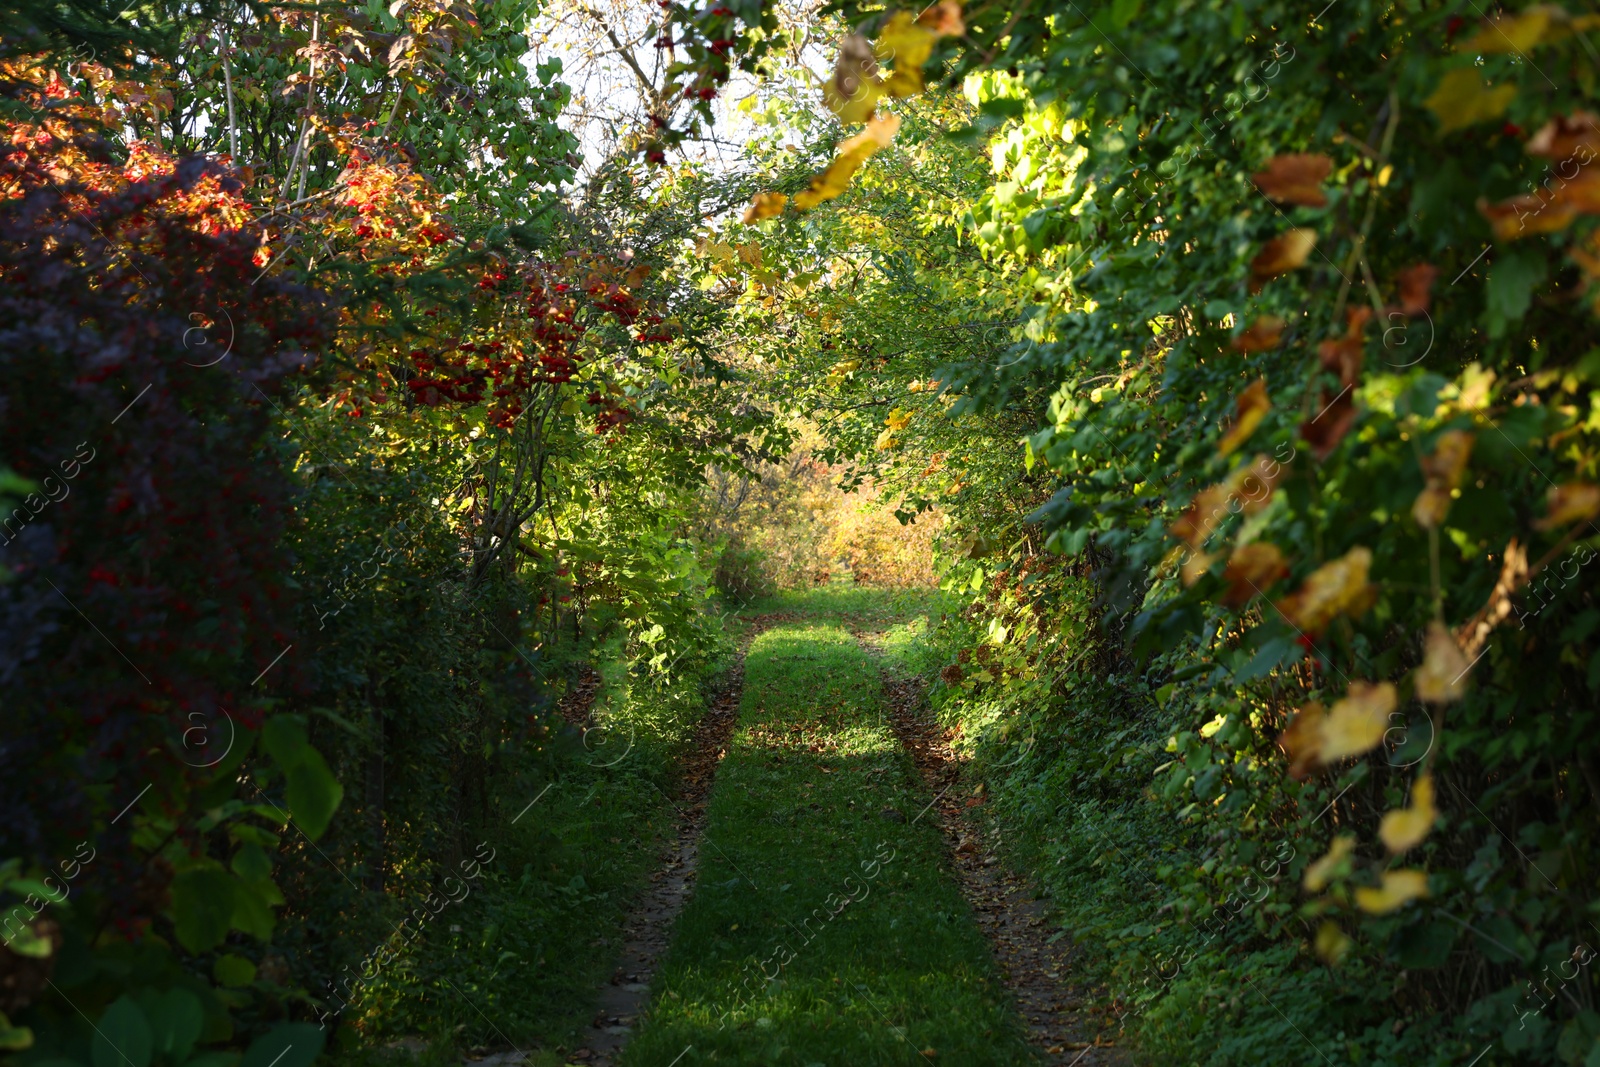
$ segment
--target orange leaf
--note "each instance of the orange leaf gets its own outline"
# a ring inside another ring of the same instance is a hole
[[[1276,156],[1268,160],[1265,170],[1252,176],[1252,180],[1264,194],[1274,201],[1321,208],[1327,204],[1327,198],[1320,185],[1330,174],[1334,163],[1328,156],[1320,154],[1288,154]]]
[[[1323,368],[1338,373],[1341,386],[1352,387],[1358,379],[1363,360],[1364,338],[1364,328],[1371,315],[1371,307],[1361,306],[1347,310],[1347,332],[1341,339],[1323,341],[1318,346],[1319,359]]]
[[[1238,500],[1243,514],[1254,514],[1266,506],[1277,483],[1283,476],[1283,466],[1264,454],[1257,454],[1253,462],[1239,466],[1224,481],[1200,491],[1170,528],[1174,536],[1197,548],[1205,542],[1226,517],[1234,512],[1233,503]]]
[[[1230,341],[1230,346],[1233,350],[1244,353],[1267,351],[1277,347],[1286,326],[1285,319],[1270,315],[1265,315],[1254,320],[1249,327]]]
[[[742,222],[748,224],[781,214],[788,199],[784,194],[773,192],[763,192],[755,195],[751,204],[744,214]]]
[[[1318,459],[1324,461],[1353,426],[1357,413],[1353,402],[1354,389],[1349,385],[1336,393],[1329,389],[1324,391],[1321,398],[1322,407],[1318,414],[1300,426],[1299,433],[1311,446]]]
[[[1431,264],[1421,263],[1406,268],[1399,273],[1400,308],[1405,314],[1413,316],[1427,312],[1431,302],[1431,289],[1439,270]]]
[[[1559,164],[1572,159],[1582,152],[1587,157],[1580,162],[1585,165],[1600,155],[1600,118],[1590,112],[1579,110],[1568,116],[1558,116],[1551,119],[1535,133],[1525,145],[1526,152]]]
[[[1218,444],[1219,453],[1224,456],[1231,454],[1250,436],[1265,417],[1271,406],[1267,392],[1265,378],[1260,378],[1253,383],[1237,399],[1234,423]]]
[[[1570,482],[1563,485],[1551,487],[1547,495],[1548,515],[1533,524],[1536,529],[1545,531],[1577,521],[1592,519],[1600,512],[1600,486],[1583,482]]]
[[[1302,266],[1315,246],[1317,237],[1315,231],[1305,228],[1295,228],[1268,242],[1250,264],[1251,292],[1259,292],[1266,281]]]
[[[1443,522],[1453,498],[1453,490],[1459,486],[1474,443],[1474,435],[1466,431],[1449,431],[1440,435],[1432,454],[1421,458],[1419,462],[1425,477],[1425,487],[1414,503],[1412,513],[1419,525],[1429,529],[1438,527]]]
[[[1360,617],[1376,598],[1376,587],[1369,584],[1367,579],[1372,557],[1371,549],[1357,545],[1339,559],[1328,562],[1309,575],[1299,590],[1277,603],[1277,608],[1295,627],[1308,634],[1320,633],[1337,615]]]
[[[1277,741],[1290,757],[1290,775],[1298,780],[1305,780],[1316,763],[1321,744],[1321,728],[1326,716],[1325,707],[1319,702],[1313,700],[1297,711]]]
[[[965,33],[965,26],[962,13],[962,6],[959,0],[938,0],[938,3],[930,4],[917,18],[918,23],[939,36],[958,36]]]
[[[1280,549],[1269,542],[1254,542],[1237,548],[1229,560],[1223,576],[1230,585],[1222,600],[1231,607],[1238,608],[1263,591],[1288,573],[1288,565]]]

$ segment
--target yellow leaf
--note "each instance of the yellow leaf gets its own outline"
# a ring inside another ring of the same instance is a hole
[[[1352,834],[1340,834],[1334,838],[1327,853],[1307,867],[1303,876],[1303,885],[1308,891],[1319,892],[1329,884],[1335,874],[1335,868],[1352,853],[1356,844],[1356,837]]]
[[[903,430],[910,424],[912,417],[912,412],[903,408],[895,407],[886,418],[886,424],[891,431],[897,432]]]
[[[922,68],[930,56],[938,34],[919,24],[908,11],[899,11],[892,16],[880,34],[874,50],[877,60],[885,62],[893,61],[894,71],[884,83],[884,91],[890,96],[898,98],[920,93],[924,87]]]
[[[901,122],[897,115],[870,119],[865,131],[841,143],[837,156],[825,172],[813,178],[809,189],[794,196],[794,205],[799,210],[809,210],[844,193],[856,171],[873,154],[892,140]]]
[[[1330,921],[1324,921],[1319,927],[1315,941],[1315,949],[1320,958],[1329,964],[1335,966],[1339,964],[1350,948],[1351,941],[1336,924]]]
[[[833,75],[823,88],[824,104],[845,123],[864,122],[873,115],[877,101],[883,94],[883,88],[877,77],[877,65],[872,45],[860,35],[850,33],[841,43],[840,51]]]
[[[1370,606],[1376,595],[1376,589],[1366,581],[1372,558],[1370,549],[1358,545],[1339,559],[1325,564],[1310,575],[1300,589],[1277,604],[1277,608],[1294,626],[1307,633],[1319,633],[1336,617],[1342,613],[1356,618]]]
[[[1295,228],[1268,242],[1250,264],[1250,287],[1252,292],[1259,292],[1266,281],[1302,266],[1315,246],[1317,238],[1315,231],[1307,228]]]
[[[1514,16],[1501,16],[1494,18],[1476,34],[1456,47],[1457,52],[1473,54],[1492,54],[1525,53],[1540,44],[1552,21],[1552,9],[1546,5],[1534,5]],[[1567,14],[1563,9],[1560,13],[1563,22]]]
[[[1448,72],[1434,92],[1423,104],[1436,115],[1440,123],[1440,132],[1445,133],[1496,118],[1503,114],[1516,94],[1516,87],[1508,84],[1493,89],[1485,85],[1474,67],[1467,67]]]
[[[1219,453],[1224,456],[1231,454],[1252,434],[1270,409],[1271,405],[1266,389],[1266,378],[1260,378],[1250,385],[1237,399],[1234,423],[1218,444]]]
[[[1446,703],[1459,699],[1465,689],[1464,677],[1468,667],[1468,662],[1450,631],[1439,622],[1431,623],[1426,638],[1424,661],[1414,674],[1415,693],[1418,699],[1433,703]]]
[[[1321,725],[1318,758],[1324,765],[1340,759],[1365,753],[1379,744],[1388,728],[1390,714],[1398,703],[1395,687],[1389,682],[1373,684],[1352,681],[1346,697],[1336,702]]]
[[[1563,485],[1551,487],[1547,495],[1548,515],[1532,524],[1538,529],[1549,530],[1576,521],[1592,519],[1600,512],[1600,486],[1582,482],[1570,482]]]
[[[1405,869],[1385,872],[1382,876],[1382,885],[1378,888],[1363,887],[1356,890],[1355,899],[1357,906],[1370,914],[1386,914],[1396,910],[1411,900],[1428,896],[1427,875],[1422,871]]]
[[[749,224],[781,214],[788,199],[784,194],[773,192],[763,192],[755,195],[750,206],[743,216],[743,222]]]
[[[1430,775],[1424,774],[1415,783],[1410,806],[1404,809],[1389,812],[1384,815],[1380,827],[1380,837],[1390,852],[1396,854],[1402,853],[1422,842],[1431,830],[1438,814],[1434,804],[1434,786]]]
[[[1453,498],[1452,491],[1459,486],[1474,442],[1474,435],[1468,431],[1447,431],[1439,437],[1432,455],[1421,458],[1420,465],[1425,477],[1425,487],[1414,503],[1412,513],[1419,525],[1431,529],[1442,524]]]

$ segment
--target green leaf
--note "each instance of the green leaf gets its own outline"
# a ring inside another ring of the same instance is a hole
[[[315,840],[325,831],[342,798],[342,786],[336,781],[319,752],[307,746],[301,762],[288,771],[287,797],[291,815],[310,839]]]
[[[201,1032],[204,1020],[204,1012],[198,997],[186,989],[175,988],[146,999],[141,999],[141,1004],[148,1018],[155,1054],[171,1064],[180,1064],[187,1060]]]
[[[257,971],[256,965],[245,957],[234,954],[226,954],[218,957],[213,966],[213,973],[217,981],[223,986],[233,988],[245,986],[254,981]]]
[[[306,1023],[281,1024],[252,1043],[238,1067],[309,1067],[322,1050],[325,1034],[319,1027]]]
[[[23,925],[5,940],[5,947],[17,955],[40,959],[49,958],[53,951],[53,943],[51,939],[38,934],[32,925]],[[24,911],[29,910],[24,906],[20,906]]]
[[[235,929],[248,933],[262,941],[270,940],[275,924],[275,917],[270,908],[272,901],[263,890],[263,883],[250,883],[235,881],[233,887],[233,899],[234,905],[229,924]],[[272,882],[266,882],[264,886],[278,902],[283,901]]]
[[[304,725],[296,716],[279,715],[268,720],[262,725],[261,742],[278,766],[286,772],[299,764],[310,745]]]
[[[236,853],[231,864],[233,871],[247,882],[255,882],[269,879],[272,872],[272,860],[258,844],[250,842],[243,845]]]
[[[1491,338],[1502,337],[1508,326],[1523,317],[1530,306],[1534,289],[1546,279],[1547,269],[1543,256],[1528,250],[1517,250],[1503,253],[1490,269],[1486,289],[1486,320]]]
[[[235,880],[224,871],[213,867],[204,867],[182,872],[173,880],[171,910],[180,944],[191,953],[205,952],[221,943],[228,931],[235,908]]]
[[[148,1067],[152,1056],[152,1032],[144,1014],[133,1000],[126,995],[119,998],[108,1007],[95,1025],[95,1033],[91,1041],[91,1060],[94,1067]]]
[[[0,1013],[0,1051],[9,1052],[21,1051],[31,1047],[34,1041],[32,1030],[26,1027],[13,1027],[5,1013]]]
[[[1142,0],[1113,0],[1111,15],[1111,19],[1116,28],[1120,29],[1125,28],[1137,17],[1142,5]]]
[[[1391,950],[1402,966],[1412,969],[1428,969],[1443,966],[1447,961],[1461,929],[1456,924],[1443,920],[1428,920],[1405,927],[1397,932],[1391,946]]]

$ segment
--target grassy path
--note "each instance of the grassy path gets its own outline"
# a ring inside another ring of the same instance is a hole
[[[655,981],[648,1019],[621,1059],[629,1067],[662,1067],[708,1063],[848,1067],[870,1064],[1023,1064],[1033,1061],[1015,1016],[994,974],[990,950],[942,863],[939,833],[921,814],[929,803],[881,710],[879,671],[848,631],[819,619],[767,631],[749,650],[739,723],[710,799],[697,883]]]

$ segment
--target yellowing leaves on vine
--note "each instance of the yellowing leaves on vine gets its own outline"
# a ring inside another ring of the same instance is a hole
[[[1339,869],[1342,862],[1353,853],[1356,843],[1355,835],[1346,833],[1337,835],[1330,844],[1328,852],[1322,857],[1307,866],[1303,876],[1303,885],[1308,891],[1319,892],[1327,886],[1337,874],[1348,873],[1348,865],[1342,873]]]
[[[1422,842],[1431,830],[1438,814],[1434,802],[1434,787],[1431,775],[1423,774],[1416,782],[1413,788],[1410,807],[1385,813],[1380,826],[1380,837],[1389,851],[1395,854],[1402,853]]]
[[[1265,417],[1271,406],[1267,392],[1265,377],[1255,381],[1238,397],[1233,425],[1218,444],[1219,454],[1226,456],[1236,450],[1255,430]]]
[[[843,142],[834,160],[823,173],[813,178],[809,188],[793,197],[793,203],[798,210],[809,210],[819,204],[837,197],[846,190],[856,171],[876,151],[890,143],[901,124],[899,117],[891,115],[870,120],[865,131]]]
[[[1372,684],[1358,681],[1351,683],[1347,695],[1334,705],[1321,725],[1318,758],[1323,764],[1369,751],[1379,744],[1388,728],[1390,714],[1398,704],[1395,686],[1387,682]]]
[[[874,114],[877,100],[883,95],[883,89],[876,77],[878,67],[872,44],[858,34],[849,34],[841,43],[840,50],[833,75],[823,87],[824,104],[847,124],[864,122]]]
[[[1441,434],[1431,455],[1425,456],[1419,461],[1425,478],[1425,487],[1414,502],[1412,514],[1418,524],[1427,529],[1435,528],[1443,523],[1453,498],[1453,491],[1460,485],[1474,441],[1473,433],[1457,430]]]
[[[1397,910],[1409,901],[1428,896],[1427,875],[1423,871],[1404,869],[1383,872],[1380,888],[1363,887],[1356,890],[1355,901],[1358,907],[1371,914],[1387,914]]]
[[[1495,16],[1472,37],[1459,44],[1456,51],[1469,54],[1524,54],[1543,44],[1555,43],[1575,31],[1583,32],[1600,24],[1600,18],[1592,15],[1573,18],[1565,8],[1551,4],[1535,4],[1514,15]]]
[[[1324,921],[1319,925],[1314,944],[1318,956],[1330,965],[1337,965],[1347,953],[1351,945],[1351,940],[1338,925],[1330,921]]]
[[[939,37],[965,33],[960,0],[940,0],[914,17],[909,11],[896,11],[887,21],[876,44],[870,45],[857,34],[844,39],[834,73],[824,88],[824,102],[844,123],[867,122],[867,131],[844,142],[828,169],[814,177],[809,188],[792,199],[797,210],[806,211],[841,194],[865,160],[890,141],[899,125],[898,116],[876,117],[876,103],[884,97],[899,98],[921,93],[925,86],[922,69]],[[775,214],[783,208],[781,200],[773,207],[774,193],[758,194],[745,216],[748,222]],[[886,80],[879,76],[878,61],[894,61],[894,71]]]
[[[1357,545],[1339,559],[1331,561],[1309,575],[1301,588],[1277,604],[1277,608],[1294,626],[1307,633],[1319,633],[1336,617],[1343,614],[1358,618],[1376,599],[1376,588],[1368,583],[1367,579],[1372,557],[1371,549]]]
[[[1425,642],[1424,661],[1414,674],[1415,694],[1419,700],[1432,703],[1446,703],[1459,699],[1465,690],[1465,675],[1469,665],[1454,636],[1442,623],[1434,622],[1429,627]]]
[[[1491,88],[1484,83],[1475,67],[1465,67],[1448,72],[1424,104],[1439,120],[1441,133],[1447,133],[1496,118],[1503,114],[1518,91],[1513,84]]]

